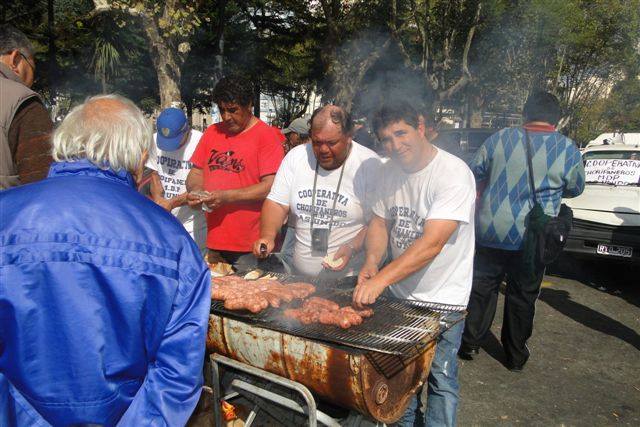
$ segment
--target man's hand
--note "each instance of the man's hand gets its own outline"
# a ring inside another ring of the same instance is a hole
[[[335,271],[340,271],[344,269],[348,264],[350,260],[354,253],[354,250],[352,246],[348,244],[344,244],[333,254],[333,260],[342,260],[342,263],[336,267],[333,267],[323,261],[322,264],[324,268]]]
[[[357,308],[361,308],[365,305],[373,304],[382,293],[387,286],[387,285],[375,277],[358,284],[356,287],[353,294],[353,305]]]
[[[376,263],[366,262],[361,269],[359,273],[358,278],[357,284],[359,285],[374,277],[378,272],[378,267]]]
[[[199,192],[193,191],[195,192],[189,192],[186,199],[189,206],[190,207],[194,209],[201,209],[201,206],[203,201],[203,197]]]
[[[204,203],[212,210],[220,207],[221,206],[230,202],[229,197],[227,197],[227,192],[223,190],[213,190],[215,191],[209,192],[209,196],[203,199],[203,203]]]
[[[257,258],[262,259],[267,257],[273,250],[275,246],[274,240],[267,239],[261,238],[254,242],[253,249],[253,253]],[[261,252],[261,245],[266,246],[266,252]]]
[[[159,198],[161,199],[156,200],[156,203],[166,210],[170,212],[173,208],[173,205],[172,200],[163,198]]]

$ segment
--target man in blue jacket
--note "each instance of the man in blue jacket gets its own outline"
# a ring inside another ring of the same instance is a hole
[[[206,328],[210,304],[209,289],[210,275],[197,247],[180,223],[168,212],[136,192],[131,174],[140,168],[153,141],[150,126],[138,108],[126,98],[110,95],[93,97],[71,111],[53,137],[53,162],[47,180],[0,192],[0,426],[24,426],[92,424],[109,425],[184,425],[195,407],[201,391]]]

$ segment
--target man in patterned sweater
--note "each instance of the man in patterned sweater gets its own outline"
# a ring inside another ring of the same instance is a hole
[[[486,186],[478,202],[476,222],[476,251],[473,282],[460,356],[470,360],[476,355],[483,338],[490,328],[495,314],[500,283],[506,278],[507,284],[501,340],[506,354],[507,368],[520,372],[530,355],[526,343],[532,333],[535,306],[544,272],[544,266],[537,266],[534,274],[525,273],[522,247],[526,218],[533,206],[533,196],[530,191],[525,144],[530,143],[535,187],[535,197],[547,215],[558,216],[562,197],[575,197],[583,192],[585,179],[584,169],[580,153],[572,140],[554,130],[561,114],[558,100],[551,94],[544,92],[534,92],[528,99],[523,109],[524,127],[503,129],[489,137],[469,164],[479,187]]]

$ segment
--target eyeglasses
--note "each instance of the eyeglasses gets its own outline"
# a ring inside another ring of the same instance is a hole
[[[32,70],[35,76],[35,64],[30,61],[27,57],[27,56],[22,53],[23,52],[18,51],[23,58],[25,60]]]

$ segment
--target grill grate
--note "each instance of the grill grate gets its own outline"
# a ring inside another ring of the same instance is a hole
[[[452,314],[458,314],[459,319],[463,318],[464,307],[415,301],[403,300],[381,295],[372,307],[375,315],[364,320],[362,324],[346,329],[342,329],[336,326],[318,324],[304,325],[294,320],[285,318],[281,309],[269,308],[256,314],[245,311],[229,310],[225,309],[222,301],[212,301],[211,312],[225,317],[229,317],[269,329],[302,337],[379,353],[370,359],[374,365],[380,367],[381,372],[389,372],[385,365],[392,363],[398,365],[398,357],[387,358],[382,355],[399,356],[404,363],[420,354],[427,344],[457,322],[449,320]],[[338,281],[328,282],[316,281],[318,289],[315,295],[332,300],[343,306],[351,304],[352,292],[356,277],[350,277]],[[268,273],[278,277],[284,284],[304,279],[280,273]],[[290,304],[293,308],[301,302]]]

